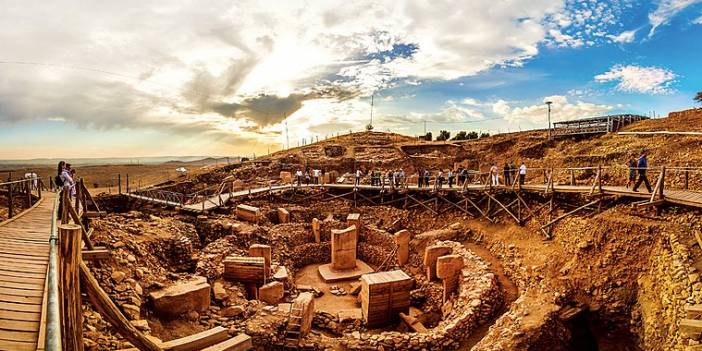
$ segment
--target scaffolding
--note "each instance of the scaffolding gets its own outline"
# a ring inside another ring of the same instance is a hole
[[[622,114],[618,115],[612,115],[557,122],[553,123],[553,133],[554,137],[608,133],[618,131],[625,126],[636,122],[649,119],[649,117],[639,115],[627,114]]]

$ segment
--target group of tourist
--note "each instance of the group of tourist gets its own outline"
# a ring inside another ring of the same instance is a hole
[[[433,178],[430,170],[423,168],[417,169],[417,188],[431,188],[431,181],[434,177],[434,188],[441,189],[446,183],[450,189],[455,185],[463,187],[475,176],[482,173],[460,167],[455,170],[451,169],[445,170],[439,169]],[[488,182],[490,186],[513,185],[518,182],[519,186],[525,184],[527,169],[526,163],[522,162],[518,168],[512,160],[504,163],[501,173],[496,163],[492,163],[488,173]],[[393,188],[408,187],[405,171],[401,168],[387,171],[384,175],[381,170],[375,169],[365,173],[359,167],[353,174],[355,186],[360,185],[365,175],[370,178],[370,186],[382,186],[386,184]],[[648,167],[647,153],[644,149],[637,158],[631,158],[628,163],[628,180],[626,189],[633,185],[632,191],[637,192],[640,185],[644,184],[648,191],[652,192],[651,186],[646,174]],[[297,185],[308,184],[323,184],[324,169],[303,170],[298,169],[295,173],[295,178]],[[62,160],[59,164],[58,174],[55,181],[57,185],[71,188],[71,194],[75,194],[75,183],[73,179],[74,170]]]
[[[318,184],[323,184],[323,178],[325,174],[324,169],[312,169],[311,173],[309,169],[307,169],[303,172],[303,171],[299,169],[295,173],[295,178],[298,186],[302,185],[303,181],[306,185],[310,185],[310,183],[317,185]]]
[[[59,161],[57,169],[57,175],[51,179],[51,185],[53,189],[58,190],[62,188],[68,190],[71,196],[76,196],[75,177],[75,169],[68,163],[64,161]]]
[[[518,180],[520,185],[524,185],[527,172],[527,166],[523,161],[518,168],[512,161],[506,161],[502,169],[503,181],[504,185],[512,185]],[[496,163],[492,163],[489,174],[490,174],[490,182],[491,186],[496,186],[500,185],[500,173],[498,167]]]

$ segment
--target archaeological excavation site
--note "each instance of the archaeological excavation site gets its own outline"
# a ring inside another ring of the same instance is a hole
[[[74,249],[82,241],[79,294],[63,297],[64,311],[70,297],[79,308],[73,316],[82,330],[80,342],[86,350],[582,350],[701,350],[702,316],[702,216],[702,168],[702,140],[698,135],[676,134],[675,129],[702,125],[702,109],[673,113],[666,119],[627,121],[618,133],[580,134],[575,126],[549,139],[544,130],[506,134],[465,141],[429,142],[391,133],[369,132],[347,134],[148,187],[122,186],[118,194],[92,194],[84,185],[75,203],[59,201],[60,255],[66,254],[63,236],[75,231]],[[645,149],[652,189],[627,187],[629,159],[638,158]],[[524,177],[503,172],[502,164],[526,165]],[[491,164],[500,166],[499,184],[490,183]],[[665,135],[648,133],[663,128],[671,132]]]

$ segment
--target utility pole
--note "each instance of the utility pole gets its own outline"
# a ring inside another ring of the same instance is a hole
[[[366,130],[370,131],[373,130],[372,119],[373,115],[374,99],[374,93],[371,97],[371,101],[370,118],[370,122],[366,128]]]
[[[548,138],[550,141],[552,137],[551,124],[551,109],[552,101],[547,101],[545,102],[548,108]]]
[[[426,118],[423,122],[424,126],[424,134],[425,136],[427,132],[426,128],[427,124]]]
[[[287,148],[288,149],[290,148],[289,143],[289,135],[288,128],[287,117],[286,115],[284,119],[285,121],[285,132],[286,136]]]

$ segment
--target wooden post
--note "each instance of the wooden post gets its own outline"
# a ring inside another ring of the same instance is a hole
[[[66,350],[74,350],[79,351],[83,350],[82,331],[82,315],[80,285],[80,278],[78,266],[81,262],[81,227],[76,224],[62,224],[58,226],[59,232],[60,254],[59,258],[60,290],[62,313],[61,333],[63,348]]]
[[[687,168],[685,169],[684,178],[684,186],[685,190],[689,190],[689,169]]]
[[[13,184],[8,184],[8,219],[13,217]]]
[[[570,185],[576,185],[575,177],[574,172],[574,171],[572,168],[570,171]]]
[[[126,192],[129,193],[129,176],[130,175],[126,174]]]
[[[42,180],[40,178],[38,183],[37,190],[37,194],[39,199],[43,198],[42,197],[42,188],[44,185]]]
[[[145,351],[161,351],[162,349],[151,340],[145,337],[143,333],[134,327],[124,316],[110,298],[99,285],[97,281],[92,275],[89,269],[82,261],[79,266],[80,277],[84,291],[95,310],[107,321],[108,321],[117,332],[134,346],[140,350]]]
[[[600,164],[598,167],[598,189],[600,194],[603,193],[602,184],[602,177],[603,179],[602,172],[602,167]]]
[[[80,202],[82,190],[79,185],[79,181],[78,183],[74,183],[74,187],[76,192],[75,201],[75,209],[76,213],[80,213]]]
[[[32,206],[31,182],[32,182],[31,178],[25,182],[25,190],[27,209],[31,207]]]
[[[118,174],[118,193],[120,194],[122,193],[121,178],[121,174]]]

